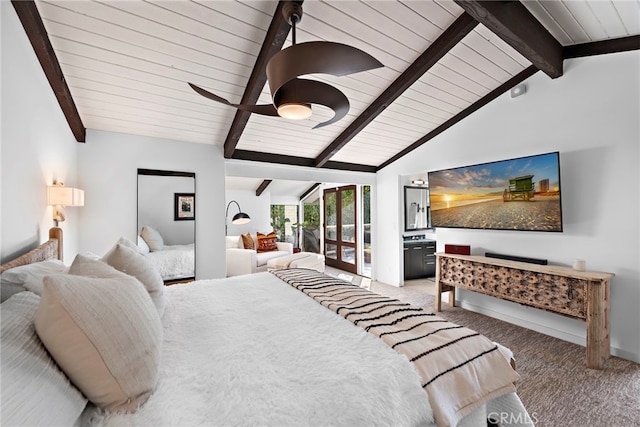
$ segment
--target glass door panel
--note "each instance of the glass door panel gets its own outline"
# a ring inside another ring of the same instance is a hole
[[[355,208],[355,189],[349,189],[340,191],[341,201],[341,223],[342,227],[341,240],[343,242],[355,243],[355,227],[356,223]]]
[[[337,245],[327,243],[325,246],[325,257],[329,259],[337,260],[338,259],[337,252]]]
[[[332,192],[325,195],[325,239],[332,240],[337,240],[337,202],[336,193]]]
[[[355,265],[356,260],[355,253],[355,248],[351,247],[342,246],[341,251],[341,261],[351,264]]]
[[[353,273],[357,273],[357,220],[356,186],[347,186],[324,190],[324,213],[325,257],[327,265],[332,266]]]

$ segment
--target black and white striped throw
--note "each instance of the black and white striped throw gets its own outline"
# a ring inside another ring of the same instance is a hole
[[[455,425],[461,418],[492,398],[515,390],[514,384],[518,376],[494,342],[475,331],[453,323],[420,308],[364,289],[343,280],[307,269],[273,270],[276,276],[321,304],[381,339],[389,346],[407,357],[414,365],[420,375],[423,388],[428,394],[437,424],[442,426]]]

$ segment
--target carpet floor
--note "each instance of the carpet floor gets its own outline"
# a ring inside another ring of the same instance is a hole
[[[567,426],[571,427],[604,426],[629,427],[640,426],[640,365],[617,357],[611,357],[605,364],[603,370],[588,369],[584,366],[585,348],[577,345],[486,316],[443,303],[443,310],[440,315],[450,321],[473,329],[511,349],[514,353],[520,379],[517,384],[518,393],[537,427]],[[371,286],[372,291],[433,311],[434,296],[430,294],[434,291],[426,286],[407,286],[399,288],[374,282]]]

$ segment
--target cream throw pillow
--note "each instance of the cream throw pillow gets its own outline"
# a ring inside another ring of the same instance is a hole
[[[155,388],[158,380],[162,337],[162,326],[159,315],[143,285],[135,278],[118,271],[103,262],[78,255],[72,265],[68,275],[47,275],[44,280],[44,291],[36,314],[35,325],[38,335],[53,358],[74,384],[97,406],[110,411],[127,412],[134,411],[147,400]]]
[[[48,353],[35,331],[34,320],[41,298],[30,292],[22,292],[13,296],[1,305],[0,314],[1,319],[0,323],[2,344],[0,348],[0,370],[2,374],[1,388],[2,400],[1,410],[2,426],[73,426],[86,405],[87,400],[77,388],[73,386]]]
[[[150,226],[144,226],[142,229],[140,234],[150,248],[150,251],[159,251],[164,248],[164,244],[163,239],[161,235],[157,230]]]
[[[135,277],[144,285],[152,300],[160,316],[162,316],[165,309],[164,282],[158,270],[142,255],[135,249],[130,246],[119,242],[101,259],[116,269],[122,272]],[[131,243],[135,248],[137,247]]]

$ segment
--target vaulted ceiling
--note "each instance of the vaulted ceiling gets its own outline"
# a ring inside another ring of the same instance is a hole
[[[308,77],[333,85],[345,94],[351,103],[346,118],[318,130],[311,127],[332,117],[331,110],[317,106],[308,120],[297,121],[242,112],[199,96],[186,83],[191,82],[235,103],[271,103],[271,98],[265,75],[266,63],[273,53],[292,44],[289,24],[280,12],[284,2],[268,1],[14,1],[13,3],[78,141],[83,143],[86,128],[224,146],[225,157],[230,158],[374,172],[416,148],[540,70],[552,78],[562,78],[564,59],[640,48],[640,2],[623,0],[493,1],[406,0],[400,1],[304,1],[304,15],[297,27],[297,42],[323,40],[348,44],[369,53],[385,65],[381,68],[341,77],[314,75]]]

